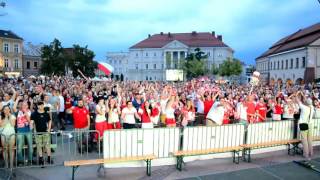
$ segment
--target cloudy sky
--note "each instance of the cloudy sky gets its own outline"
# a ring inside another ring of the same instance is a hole
[[[23,38],[26,42],[39,43],[50,43],[54,38],[58,38],[64,47],[69,47],[75,44],[86,45],[96,53],[96,60],[104,61],[106,52],[115,51],[128,51],[129,47],[151,34],[162,32],[189,32],[193,31],[204,32],[215,32],[223,35],[224,42],[235,50],[235,56],[249,64],[254,64],[254,58],[260,55],[272,44],[284,36],[292,33],[301,28],[320,22],[320,3],[316,0],[201,0],[0,0],[6,2],[7,6],[0,9],[0,14],[6,13],[6,16],[0,16],[0,29],[11,30]]]

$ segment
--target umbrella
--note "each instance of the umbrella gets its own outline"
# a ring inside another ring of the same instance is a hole
[[[106,63],[98,63],[98,69],[102,71],[107,75],[110,75],[113,71],[114,69],[110,64]]]

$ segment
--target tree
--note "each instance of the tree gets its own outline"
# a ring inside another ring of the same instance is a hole
[[[219,70],[214,63],[213,65],[212,63],[211,72],[214,76],[215,75],[219,74]]]
[[[188,79],[197,77],[203,75],[207,72],[206,61],[207,63],[207,55],[203,55],[206,54],[199,49],[201,48],[196,48],[194,53],[191,53],[187,54],[185,61],[181,62],[182,64],[183,69]]]
[[[43,60],[42,64],[40,68],[40,72],[43,74],[48,75],[54,74],[63,75],[65,74],[65,65],[66,63],[65,58],[63,53],[63,49],[61,45],[61,43],[58,39],[54,39],[49,45],[44,45],[41,50],[42,52],[41,56]]]
[[[228,76],[226,77],[233,76],[237,76],[241,74],[242,72],[242,66],[240,60],[236,59],[227,58],[220,66],[218,74],[222,76]]]
[[[69,66],[73,72],[73,76],[76,77],[79,75],[78,68],[85,76],[90,77],[94,77],[95,75],[95,71],[97,67],[97,62],[93,61],[93,59],[95,56],[94,52],[88,49],[87,46],[83,47],[82,47],[79,45],[75,44],[74,46],[73,44],[73,53],[70,55],[68,57]]]

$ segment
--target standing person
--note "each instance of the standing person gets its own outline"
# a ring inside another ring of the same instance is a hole
[[[90,117],[88,109],[84,106],[84,102],[82,99],[78,99],[77,106],[75,107],[70,108],[67,112],[72,114],[73,116],[74,124],[74,128],[77,134],[76,139],[76,141],[78,145],[78,149],[79,153],[82,153],[82,149],[84,149],[86,148],[82,146],[83,134],[84,136],[85,131],[88,131],[90,127]],[[88,134],[86,134],[85,140],[87,140],[84,142],[88,142]]]
[[[16,117],[11,113],[11,110],[9,105],[7,105],[2,108],[0,119],[0,126],[1,142],[2,145],[5,150],[3,152],[4,159],[7,164],[5,165],[8,167],[13,168],[14,155],[15,135],[14,137],[15,132],[15,129],[14,129],[16,121]]]
[[[108,128],[113,129],[120,129],[121,127],[121,126],[119,118],[121,113],[121,109],[116,101],[117,100],[113,98],[112,97],[108,103],[108,109],[107,107],[108,115]]]
[[[182,111],[183,116],[182,125],[184,126],[188,125],[189,126],[194,126],[195,116],[195,109],[193,103],[191,99],[187,99],[186,104],[183,108]]]
[[[127,101],[127,107],[125,107],[122,111],[121,117],[123,121],[123,128],[126,129],[130,129],[135,128],[135,118],[140,119],[139,115],[138,115],[137,111],[133,106],[132,102],[131,101]]]
[[[0,108],[3,109],[1,108],[7,105],[9,106],[11,110],[13,110],[14,102],[14,101],[16,98],[17,94],[14,88],[12,87],[10,87],[10,88],[12,92],[10,93],[4,93],[4,102],[3,100],[0,104]]]
[[[247,109],[247,119],[248,123],[253,123],[255,120],[255,116],[256,110],[254,101],[254,97],[253,95],[249,95],[247,98],[246,107],[247,107],[246,111]]]
[[[57,90],[57,94],[59,101],[59,107],[58,112],[59,110],[58,115],[59,121],[61,128],[60,130],[65,130],[65,106],[64,97],[61,95],[60,90]]]
[[[105,106],[103,97],[99,97],[98,99],[98,103],[95,108],[96,108],[95,127],[95,128],[99,133],[100,134],[96,134],[96,140],[101,139],[102,141],[103,134],[106,129],[107,129],[106,114],[106,108]]]
[[[31,112],[28,107],[28,103],[24,101],[18,109],[17,106],[22,96],[18,96],[13,108],[15,113],[17,114],[17,122],[16,120],[17,126],[17,148],[18,160],[18,164],[22,164],[24,163],[23,152],[22,152],[25,145],[25,139],[27,140],[28,150],[28,158],[27,162],[30,164],[32,163],[33,155],[33,144],[32,139],[31,122],[30,115],[31,117]]]
[[[149,101],[145,101],[139,109],[138,114],[140,115],[142,124],[142,128],[153,128],[153,123],[151,121],[151,107]]]
[[[298,123],[302,138],[303,150],[303,156],[307,159],[305,160],[310,161],[312,156],[313,156],[312,135],[313,125],[313,121],[314,107],[312,106],[312,102],[311,98],[306,98],[303,93],[300,90],[296,95],[300,95],[300,99],[299,96],[296,99],[299,105],[301,111],[300,116]]]
[[[293,120],[294,118],[294,111],[295,109],[293,101],[291,99],[287,98],[285,104],[284,102],[283,115],[283,120]]]
[[[263,97],[260,97],[259,101],[256,106],[256,112],[257,118],[257,122],[264,122],[266,121],[267,107]]]
[[[56,131],[60,129],[59,125],[59,123],[61,127],[62,127],[59,121],[59,115],[58,117],[60,102],[60,100],[56,89],[53,89],[52,92],[52,94],[49,99],[49,103],[51,104],[51,112],[53,127]]]
[[[283,110],[283,106],[282,101],[280,97],[278,97],[277,96],[276,101],[273,107],[273,120],[277,120],[278,121],[282,119]]]
[[[172,94],[169,100],[166,105],[165,114],[166,114],[166,118],[165,122],[167,127],[176,127],[176,125],[175,114],[174,114],[176,107],[177,109],[176,99],[176,95]]]
[[[47,158],[47,163],[51,164],[53,162],[51,158],[51,148],[50,146],[51,142],[50,137],[51,139],[50,131],[51,133],[51,127],[52,121],[49,114],[44,108],[44,103],[40,100],[37,104],[37,111],[33,112],[31,115],[31,120],[34,121],[35,125],[35,130],[37,133],[35,139],[37,147],[37,151],[39,156],[39,163],[40,165],[44,165],[43,152],[43,148],[47,149],[46,150]]]

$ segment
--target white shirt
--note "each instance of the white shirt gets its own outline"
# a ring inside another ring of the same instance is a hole
[[[65,106],[64,99],[60,94],[59,98],[60,102],[59,107],[59,112],[64,112],[65,110]]]
[[[96,109],[98,109],[103,113],[101,114],[100,114],[97,112],[95,120],[96,123],[97,121],[97,123],[106,121],[106,116],[105,118],[106,111],[106,107],[103,105],[104,106],[96,105]]]
[[[204,113],[204,104],[202,100],[198,99],[197,102],[196,106],[197,108],[197,112],[200,113]]]
[[[303,104],[300,102],[299,101],[299,106],[301,110],[299,122],[299,124],[304,123],[309,123],[313,117],[314,111],[314,110],[313,106],[307,106]],[[310,116],[310,112],[311,114],[311,119]]]
[[[135,124],[135,113],[137,113],[137,110],[133,107],[130,109],[129,110],[126,106],[122,111],[122,112],[124,115],[124,117],[123,122],[126,123],[131,124]]]

